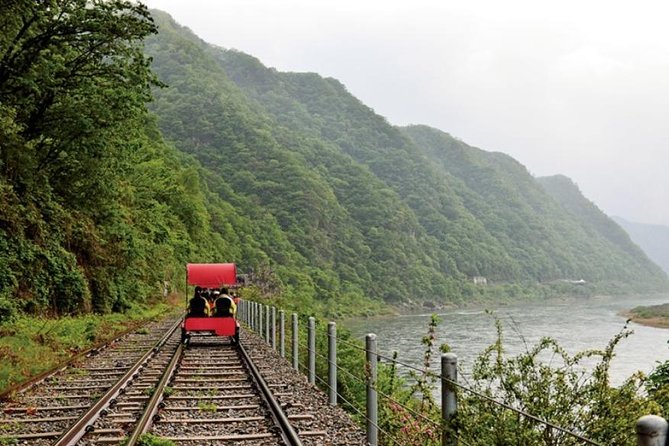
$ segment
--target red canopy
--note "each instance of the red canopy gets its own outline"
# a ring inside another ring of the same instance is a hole
[[[232,263],[219,263],[215,264],[187,264],[187,281],[188,285],[194,285],[206,288],[218,288],[224,286],[230,286],[236,284],[237,275],[236,270],[236,264]]]

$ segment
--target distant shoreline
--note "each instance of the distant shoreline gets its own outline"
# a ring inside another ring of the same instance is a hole
[[[638,324],[658,328],[669,329],[669,303],[665,304],[648,306],[642,306],[636,307],[630,310],[623,311],[618,314],[625,317]]]
[[[656,328],[669,329],[669,318],[660,318],[662,317],[654,318],[644,318],[636,317],[630,310],[619,313],[619,314],[624,317],[637,324]]]

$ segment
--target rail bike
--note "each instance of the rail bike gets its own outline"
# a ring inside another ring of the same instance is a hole
[[[199,311],[192,303],[198,295],[199,290],[218,290],[226,288],[233,288],[238,286],[236,264],[232,263],[188,263],[186,270],[186,295],[187,309],[181,329],[182,341],[190,340],[192,335],[229,336],[235,344],[239,342],[239,324],[232,312],[221,311],[217,308],[209,314],[209,308],[205,311]],[[195,295],[189,300],[190,293],[189,286],[195,287]],[[232,304],[232,298],[229,303]]]

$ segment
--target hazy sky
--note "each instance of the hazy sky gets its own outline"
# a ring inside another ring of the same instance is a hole
[[[178,21],[209,42],[249,53],[281,71],[307,71],[337,78],[357,97],[395,125],[428,124],[483,149],[508,153],[528,167],[534,175],[566,174],[579,185],[584,194],[610,215],[618,215],[632,221],[669,224],[669,134],[666,123],[669,97],[669,3],[661,1],[557,1],[343,0],[146,0],[147,5],[169,12]]]

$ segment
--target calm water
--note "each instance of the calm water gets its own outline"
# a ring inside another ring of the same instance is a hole
[[[588,349],[603,349],[611,338],[623,328],[626,319],[617,312],[639,305],[649,305],[669,302],[669,295],[644,298],[595,298],[559,303],[513,305],[490,309],[502,322],[504,330],[504,345],[508,354],[517,354],[533,346],[542,337],[553,337],[571,354]],[[367,333],[376,333],[380,353],[391,354],[395,349],[399,354],[399,360],[420,367],[423,351],[419,340],[425,335],[431,314],[420,314],[352,321],[346,325],[360,339]],[[470,370],[475,357],[496,339],[494,317],[482,310],[449,310],[438,314],[442,320],[437,331],[437,344],[447,342],[458,356],[460,365],[465,374]],[[658,361],[669,360],[669,330],[630,324],[633,334],[620,342],[616,350],[617,355],[612,364],[611,382],[616,385],[638,370],[649,373]],[[433,367],[438,367],[438,357],[433,362]]]

